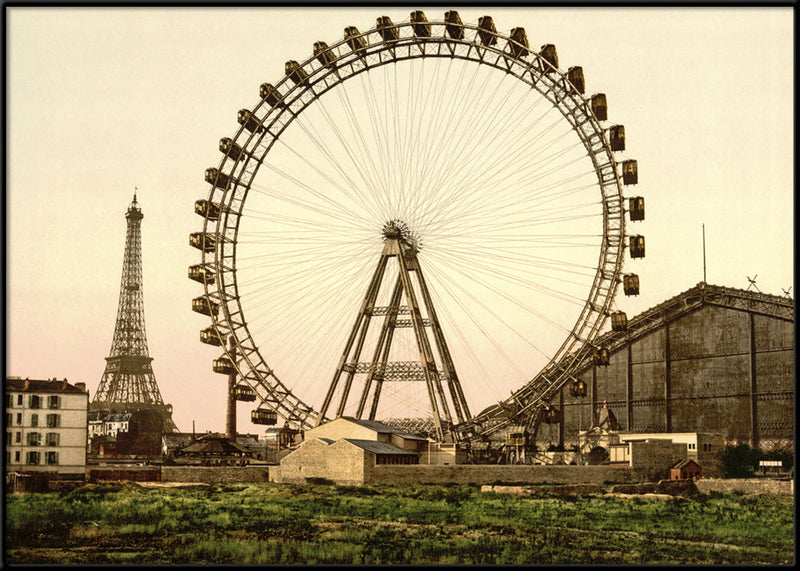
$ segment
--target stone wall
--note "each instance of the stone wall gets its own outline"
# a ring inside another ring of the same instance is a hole
[[[86,468],[86,480],[91,483],[103,481],[160,481],[161,477],[161,471],[159,467],[112,467],[98,467],[95,466]]]
[[[793,479],[785,480],[775,480],[764,478],[753,478],[751,479],[700,479],[696,481],[697,488],[702,493],[708,493],[712,491],[723,493],[741,492],[749,494],[769,494],[788,495],[792,496],[794,492],[794,483]]]
[[[206,483],[208,484],[238,482],[264,482],[268,481],[270,466],[222,467],[181,466],[161,466],[161,482],[168,482]]]
[[[469,465],[447,466],[415,465],[377,465],[369,468],[366,474],[365,483],[427,484],[441,484],[448,483],[484,485],[493,484],[591,484],[640,482],[646,478],[644,472],[625,466],[620,467],[603,465],[591,466],[500,465]]]
[[[360,484],[364,482],[364,474],[368,464],[374,464],[375,460],[374,454],[368,453],[343,439],[329,445],[324,441],[316,438],[304,442],[294,451],[284,457],[281,461],[280,469],[273,471],[270,480],[282,483],[302,483],[316,479],[330,480],[340,484]]]

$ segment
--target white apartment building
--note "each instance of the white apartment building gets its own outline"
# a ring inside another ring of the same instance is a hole
[[[84,475],[86,466],[88,430],[87,418],[89,395],[84,383],[71,384],[65,380],[35,380],[7,377],[5,390],[6,472],[46,472],[61,475]]]

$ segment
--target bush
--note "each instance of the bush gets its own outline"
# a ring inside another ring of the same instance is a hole
[[[723,476],[730,478],[746,478],[754,476],[761,460],[776,460],[781,461],[783,467],[793,466],[793,450],[777,446],[767,451],[752,448],[746,443],[741,444],[726,446],[722,453]]]
[[[723,475],[728,478],[746,478],[751,477],[755,474],[760,458],[759,451],[754,449],[745,443],[734,445],[727,445],[724,449],[721,456]]]

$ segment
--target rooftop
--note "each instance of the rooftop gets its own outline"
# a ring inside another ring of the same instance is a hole
[[[51,379],[45,380],[23,379],[15,377],[6,377],[6,392],[54,393],[81,394],[88,394],[88,391],[69,383],[66,378],[62,380]]]
[[[360,448],[366,451],[381,455],[402,455],[406,456],[411,455],[419,455],[415,452],[399,448],[385,443],[369,440],[353,439],[345,438],[343,440]]]
[[[375,421],[353,418],[355,417],[342,416],[341,418],[360,425],[380,433],[396,434],[408,440],[417,440],[426,441],[426,438],[418,436],[388,425]]]

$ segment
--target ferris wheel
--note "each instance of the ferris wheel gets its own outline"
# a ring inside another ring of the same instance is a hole
[[[549,406],[549,399],[574,377],[576,366],[603,353],[596,341],[610,317],[615,328],[624,327],[625,316],[613,305],[619,284],[629,296],[638,294],[638,276],[622,272],[626,248],[631,258],[644,257],[644,237],[625,233],[626,220],[644,220],[644,198],[624,196],[624,186],[638,183],[637,161],[625,157],[625,127],[608,122],[605,94],[587,95],[581,67],[561,71],[553,44],[533,50],[523,27],[499,32],[489,15],[467,24],[452,10],[437,22],[416,11],[399,24],[382,15],[368,32],[347,26],[341,41],[315,43],[309,58],[286,61],[285,74],[273,83],[262,83],[253,105],[238,111],[238,128],[219,142],[221,161],[205,172],[209,193],[194,204],[202,227],[190,235],[190,244],[200,251],[200,263],[189,266],[189,277],[203,284],[203,293],[192,301],[193,310],[210,318],[199,339],[222,350],[213,363],[214,372],[238,377],[237,397],[256,403],[252,422],[273,425],[280,417],[305,429],[342,414],[374,419],[435,417],[438,439],[470,440]]]

